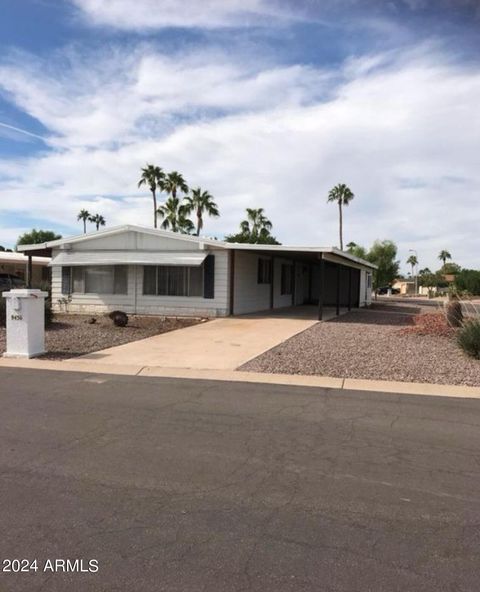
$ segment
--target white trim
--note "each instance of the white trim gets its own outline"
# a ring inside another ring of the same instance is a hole
[[[141,251],[132,250],[128,251],[60,251],[53,258],[49,265],[52,266],[73,266],[94,265],[98,266],[117,265],[137,265],[190,266],[197,267],[201,265],[207,256],[207,252],[197,252],[185,251],[181,252],[167,251],[156,252],[154,251]]]

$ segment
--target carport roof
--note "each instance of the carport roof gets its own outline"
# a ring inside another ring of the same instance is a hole
[[[134,225],[123,225],[86,234],[55,240],[40,244],[18,245],[18,250],[26,252],[30,255],[51,255],[52,248],[60,247],[99,238],[127,232],[135,232],[187,242],[197,243],[199,249],[204,250],[210,248],[243,251],[251,251],[260,253],[290,256],[294,254],[305,255],[311,255],[327,253],[359,265],[373,269],[378,268],[374,264],[335,247],[304,246],[268,245],[241,243],[233,243],[207,238],[175,233],[169,231]]]

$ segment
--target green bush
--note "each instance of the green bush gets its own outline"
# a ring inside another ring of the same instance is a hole
[[[480,295],[480,271],[476,270],[463,269],[455,276],[455,286],[459,292],[468,292],[473,295]]]
[[[457,331],[457,341],[459,345],[467,355],[480,360],[480,320],[476,319],[465,322],[462,328]]]

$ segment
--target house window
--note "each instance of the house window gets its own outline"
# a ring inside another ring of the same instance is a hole
[[[203,267],[173,266],[144,266],[143,294],[148,295],[171,296],[180,296],[199,297],[203,296]]]
[[[289,264],[281,264],[281,295],[291,295],[293,291],[293,266]]]
[[[270,284],[272,280],[272,263],[271,259],[260,258],[258,259],[257,280],[257,284]]]
[[[75,266],[71,275],[72,289],[72,293],[114,294],[128,294],[127,282],[128,270],[127,266],[117,265],[115,266]]]

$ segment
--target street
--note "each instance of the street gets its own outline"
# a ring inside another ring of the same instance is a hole
[[[381,591],[477,591],[480,566],[480,400],[400,395],[256,384],[87,374],[1,368],[0,373],[0,545],[2,565],[1,592],[128,591],[208,592]],[[26,559],[24,573],[5,572],[13,559]],[[98,570],[88,571],[91,560],[97,561]]]

